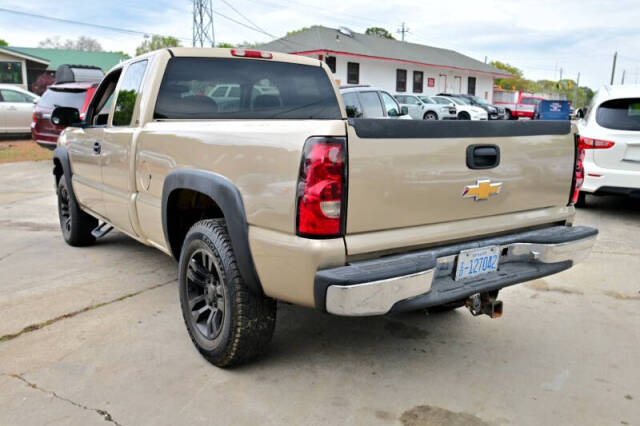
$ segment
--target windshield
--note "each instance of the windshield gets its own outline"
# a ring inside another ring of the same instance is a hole
[[[445,99],[449,100],[458,105],[469,105],[469,102],[461,98],[457,98],[451,97],[452,98],[447,98]]]
[[[426,96],[420,96],[419,98],[423,103],[432,104],[436,103],[435,101],[430,98]]]
[[[478,104],[483,105],[489,105],[489,102],[488,102],[484,99],[477,96],[472,96],[473,100]]]

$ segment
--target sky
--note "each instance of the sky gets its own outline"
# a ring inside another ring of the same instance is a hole
[[[544,0],[522,1],[476,0],[436,1],[396,0],[392,2],[375,2],[364,0],[213,0],[215,37],[217,42],[240,43],[244,41],[265,42],[285,35],[287,31],[317,24],[335,28],[345,26],[359,33],[372,26],[384,27],[399,38],[397,31],[404,21],[410,32],[406,36],[407,41],[455,50],[482,61],[486,58],[506,62],[523,70],[526,78],[556,80],[562,77],[575,79],[580,71],[580,84],[596,89],[610,82],[613,54],[619,52],[614,83],[619,84],[624,70],[626,83],[640,83],[640,1],[636,0]],[[51,21],[8,13],[2,8],[146,33],[176,36],[185,45],[191,45],[192,29],[192,2],[188,0],[111,0],[105,1],[51,0],[0,0],[0,37],[14,46],[30,47],[49,37],[74,38],[84,35],[97,39],[105,50],[121,50],[133,55],[136,47],[144,40],[144,35]],[[261,31],[255,30],[245,17],[259,27]]]

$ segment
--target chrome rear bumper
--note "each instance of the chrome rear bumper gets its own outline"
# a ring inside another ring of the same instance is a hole
[[[597,230],[585,227],[570,228],[560,226],[539,231],[535,231],[444,247],[420,252],[356,263],[343,267],[318,272],[316,276],[316,307],[336,315],[349,316],[381,315],[393,311],[412,310],[446,303],[460,299],[479,292],[490,291],[562,271],[583,260],[589,255],[596,240]],[[462,250],[498,244],[501,252],[498,271],[458,282],[453,279],[458,253]]]

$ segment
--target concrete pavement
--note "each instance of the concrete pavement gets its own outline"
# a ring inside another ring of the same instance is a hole
[[[221,370],[208,364],[193,348],[182,323],[176,286],[176,262],[154,249],[145,247],[114,231],[93,247],[78,249],[65,245],[58,231],[50,164],[44,162],[0,165],[0,424],[113,424],[126,425],[177,424],[315,424],[508,425],[569,424],[601,425],[640,424],[640,202],[610,197],[589,200],[589,207],[578,212],[577,223],[598,226],[602,232],[590,260],[562,274],[504,290],[500,296],[505,305],[503,319],[475,318],[463,310],[432,316],[416,313],[373,318],[340,318],[280,303],[275,336],[268,353],[261,360],[235,370]]]

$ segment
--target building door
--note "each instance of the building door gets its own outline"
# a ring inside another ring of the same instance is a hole
[[[471,95],[475,95],[476,91],[476,77],[468,77],[468,85],[467,94]]]
[[[447,91],[447,75],[443,74],[441,74],[439,75],[438,86],[438,91],[441,93],[446,93]]]
[[[462,80],[461,76],[454,76],[454,90],[456,94],[458,94],[462,93],[461,86],[462,88]]]

